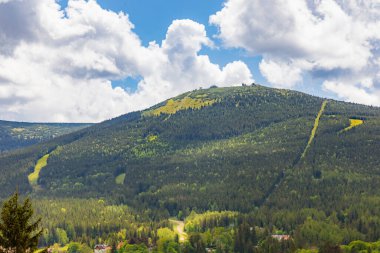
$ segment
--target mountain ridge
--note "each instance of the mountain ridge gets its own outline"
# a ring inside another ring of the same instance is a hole
[[[315,154],[315,143],[328,141],[323,137],[327,133],[336,135],[348,126],[351,118],[365,118],[365,123],[340,135],[341,140],[350,134],[363,135],[360,130],[371,126],[372,138],[378,138],[376,123],[380,114],[379,108],[342,102],[320,98],[294,91],[268,88],[257,85],[240,87],[214,88],[191,91],[160,103],[145,110],[126,114],[61,137],[18,151],[0,156],[0,169],[5,172],[6,177],[2,181],[7,185],[17,182],[22,190],[36,196],[65,197],[95,197],[110,196],[114,201],[137,206],[141,205],[156,208],[166,208],[172,214],[187,208],[249,211],[261,206],[272,205],[272,195],[284,182],[286,188],[290,176],[297,172],[292,168],[296,166],[301,171],[315,167],[310,160]],[[36,192],[28,182],[28,175],[32,174],[39,158],[54,152],[48,159],[37,180],[40,190]],[[310,144],[310,135],[323,102],[327,101],[326,109],[320,116],[320,124]],[[307,173],[319,175],[325,175],[322,169],[317,168]],[[231,199],[228,203],[220,198],[221,194]],[[242,200],[235,198],[243,194]],[[240,185],[235,184],[241,179]]]
[[[0,120],[0,153],[10,151],[16,149],[25,147],[45,141],[63,135],[71,133],[86,127],[92,125],[88,123],[41,123],[19,122]]]

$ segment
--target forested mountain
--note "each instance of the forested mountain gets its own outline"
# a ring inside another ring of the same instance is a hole
[[[89,124],[77,124],[47,123],[27,123],[21,122],[1,121],[0,119],[0,153],[3,152],[8,151],[19,148],[28,146],[44,141],[66,134],[79,130],[91,125]]]
[[[257,85],[238,87],[195,90],[166,101],[144,111],[135,112],[23,149],[0,155],[0,193],[2,197],[9,195],[17,184],[20,190],[37,198],[106,198],[109,203],[126,204],[137,210],[155,210],[167,217],[181,214],[188,215],[191,211],[228,210],[252,214],[257,226],[274,227],[290,232],[297,228],[306,230],[313,225],[308,216],[321,221],[323,229],[335,229],[344,240],[364,238],[374,240],[380,239],[380,209],[380,108],[328,100],[289,90],[273,89]]]

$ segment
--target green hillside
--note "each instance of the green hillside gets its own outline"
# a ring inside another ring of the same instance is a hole
[[[0,119],[0,153],[28,146],[60,136],[66,134],[71,133],[80,129],[90,126],[90,124],[73,124],[51,123],[29,123],[19,122],[1,121]]]
[[[0,195],[5,198],[18,185],[21,191],[30,193],[36,198],[105,198],[111,203],[126,204],[138,210],[158,210],[170,217],[181,213],[188,215],[192,209],[201,212],[212,210],[229,210],[254,214],[257,226],[274,226],[285,231],[292,231],[303,224],[308,227],[307,217],[317,217],[327,224],[334,224],[357,239],[364,238],[375,240],[380,238],[380,209],[380,108],[328,100],[293,91],[267,88],[258,85],[228,88],[213,88],[189,92],[161,103],[144,111],[131,113],[47,142],[5,154],[0,156],[0,169],[3,175],[0,179]],[[27,179],[38,169],[38,178],[31,183]]]

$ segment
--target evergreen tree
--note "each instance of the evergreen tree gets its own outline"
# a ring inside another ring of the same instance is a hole
[[[335,245],[331,243],[327,243],[323,244],[319,249],[319,252],[322,253],[341,253],[342,251],[342,250],[339,245]]]
[[[18,253],[33,252],[37,247],[39,239],[43,231],[40,227],[41,218],[36,221],[32,221],[34,211],[33,210],[30,199],[28,198],[21,204],[19,204],[19,195],[16,191],[11,198],[4,203],[1,211],[0,232],[0,253],[7,252]]]
[[[250,226],[246,223],[242,223],[238,228],[236,232],[235,241],[235,251],[238,252],[250,253],[253,252],[254,247],[257,243],[257,239],[256,235],[255,228]]]
[[[201,235],[198,233],[194,233],[196,234],[191,234],[189,240],[191,245],[194,250],[195,253],[204,253],[206,252],[205,247],[206,249],[206,246],[202,239]]]

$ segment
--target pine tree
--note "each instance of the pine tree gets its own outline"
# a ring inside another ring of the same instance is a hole
[[[21,253],[32,252],[37,249],[38,241],[43,231],[40,227],[41,219],[33,221],[33,210],[30,199],[28,197],[21,205],[18,201],[19,195],[17,192],[12,195],[10,199],[4,202],[1,212],[0,229],[0,253]]]

